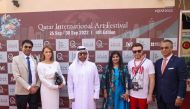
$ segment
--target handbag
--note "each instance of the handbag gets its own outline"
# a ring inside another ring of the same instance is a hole
[[[138,67],[135,73],[135,74],[131,80],[130,76],[131,77],[129,74],[128,83],[128,88],[129,90],[134,88],[135,82],[134,83],[132,82],[138,72],[139,69],[146,59],[147,58],[143,59],[143,60]]]
[[[55,76],[54,77],[55,81],[55,85],[61,85],[63,82],[63,78],[56,72],[55,71]]]

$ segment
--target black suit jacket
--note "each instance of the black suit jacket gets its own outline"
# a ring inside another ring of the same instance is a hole
[[[185,61],[178,57],[173,55],[168,62],[168,63],[163,74],[162,74],[161,70],[162,62],[163,58],[156,61],[155,65],[156,79],[156,85],[155,89],[156,95],[158,102],[160,99],[161,96],[165,103],[171,103],[175,102],[175,98],[176,100],[177,96],[179,96],[183,98],[184,98],[186,90],[186,86],[187,72],[187,67]]]

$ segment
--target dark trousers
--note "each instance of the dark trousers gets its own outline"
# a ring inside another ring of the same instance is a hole
[[[163,101],[162,96],[157,102],[158,109],[178,109],[180,108],[175,106],[175,102],[173,103],[168,103],[164,102],[164,99]]]
[[[16,95],[16,101],[17,109],[27,109],[27,102],[29,105],[29,109],[38,109],[38,105],[40,101],[40,99],[39,95],[40,97],[39,92],[40,94],[39,89],[36,94],[22,95]]]

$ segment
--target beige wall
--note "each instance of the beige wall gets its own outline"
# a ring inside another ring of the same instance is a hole
[[[158,8],[167,7],[171,7],[175,5],[175,0],[18,0],[20,4],[20,7],[18,8],[14,6],[13,5],[11,1],[13,0],[0,0],[0,13],[4,13],[21,12],[27,12],[46,11],[65,10],[72,10],[91,9],[105,9],[124,8]]]

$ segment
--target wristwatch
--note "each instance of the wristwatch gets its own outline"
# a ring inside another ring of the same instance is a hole
[[[185,99],[179,96],[177,96],[178,99],[183,100]]]

